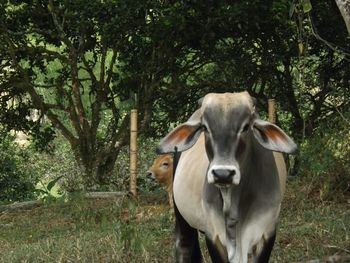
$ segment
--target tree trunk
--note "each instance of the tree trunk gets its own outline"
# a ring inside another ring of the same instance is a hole
[[[80,164],[83,168],[84,174],[83,178],[85,187],[89,189],[89,188],[93,188],[104,185],[108,184],[108,179],[111,175],[117,158],[118,153],[111,153],[107,156],[98,158],[96,153],[81,153],[81,156],[85,155],[84,161],[81,161]]]
[[[281,83],[284,87],[285,94],[288,101],[288,106],[289,110],[293,116],[292,133],[294,139],[300,142],[302,138],[303,131],[304,125],[304,121],[300,113],[297,100],[294,92],[293,83],[293,78],[291,74],[290,67],[290,58],[286,58],[283,62],[285,69]]]
[[[348,0],[335,0],[336,3],[339,9],[345,23],[347,28],[348,33],[350,34],[350,1]]]
[[[80,141],[76,146],[72,146],[75,156],[76,161],[81,168],[83,172],[82,176],[84,183],[84,187],[88,189],[94,189],[100,186],[107,185],[112,175],[113,169],[121,149],[125,145],[125,141],[123,139],[122,142],[115,146],[107,149],[102,147],[98,149],[92,147],[91,143]]]

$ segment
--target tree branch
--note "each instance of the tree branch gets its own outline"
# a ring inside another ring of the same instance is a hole
[[[93,85],[98,82],[98,81],[93,71],[93,67],[90,67],[89,63],[86,59],[85,56],[82,56],[82,60],[85,67],[80,67],[83,69],[88,73],[91,79]],[[95,63],[94,64],[95,66]]]
[[[350,56],[350,55],[347,50],[338,46],[326,40],[320,36],[317,29],[314,24],[312,16],[309,13],[309,19],[310,21],[312,34],[314,35],[316,39],[320,40],[322,42],[331,49],[335,51],[340,52],[346,56],[345,59],[349,60]]]
[[[58,19],[54,10],[55,8],[53,2],[53,0],[49,0],[48,9],[53,19],[54,24],[58,32],[60,37],[65,44],[69,47],[70,51],[69,55],[70,59],[68,60],[71,67],[72,88],[73,96],[74,100],[70,101],[74,103],[74,105],[71,105],[77,113],[79,120],[80,126],[86,131],[85,135],[90,137],[90,127],[86,117],[85,112],[81,98],[80,89],[80,83],[78,75],[78,55],[76,50],[64,31],[62,25],[58,21]],[[80,129],[77,130],[80,131],[80,135],[84,135],[83,134]],[[89,140],[90,138],[86,138]]]
[[[39,46],[28,46],[23,50],[26,51],[42,54],[40,55],[46,58],[54,59],[56,58],[67,64],[69,63],[69,61],[66,56],[63,55],[58,52],[51,50],[46,49],[45,47]]]
[[[102,47],[101,54],[100,72],[100,81],[99,81],[101,85],[102,88],[103,86],[103,85],[105,81],[104,78],[105,80],[105,66],[107,53],[107,49],[104,47]]]
[[[24,79],[24,83],[26,84],[26,87],[34,105],[44,113],[45,113],[55,127],[56,127],[62,132],[63,136],[67,138],[72,144],[76,144],[77,140],[74,136],[63,123],[59,121],[58,117],[50,110],[45,107],[45,104],[42,98],[36,91],[25,69],[21,66],[17,60],[16,55],[16,47],[10,38],[7,34],[3,34],[8,45],[9,49],[9,53],[13,63],[14,63],[15,67],[20,73]]]
[[[67,36],[63,29],[63,28],[58,21],[58,19],[54,10],[55,8],[53,2],[53,0],[49,0],[48,6],[48,10],[51,15],[52,18],[55,26],[58,32],[60,37],[65,44],[71,49],[75,49],[72,43]]]
[[[106,87],[108,87],[109,89],[109,85],[110,85],[113,73],[113,68],[116,62],[117,54],[116,50],[112,50],[113,54],[111,59],[107,73],[107,78],[105,83]]]

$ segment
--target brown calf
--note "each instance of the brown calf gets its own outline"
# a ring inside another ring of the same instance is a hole
[[[173,156],[170,154],[164,154],[166,155],[161,155],[157,157],[154,161],[152,165],[146,173],[146,176],[151,179],[156,180],[163,186],[165,186],[166,190],[168,193],[169,203],[172,208],[173,206]]]

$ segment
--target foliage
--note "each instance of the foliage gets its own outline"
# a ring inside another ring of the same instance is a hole
[[[32,144],[22,147],[13,142],[13,137],[4,137],[1,141],[1,181],[1,201],[19,201],[32,198],[40,198],[49,199],[64,194],[68,194],[74,192],[84,191],[84,176],[81,168],[76,161],[68,143],[62,136],[58,136],[55,140],[50,143],[50,152],[38,152]],[[160,188],[158,184],[147,180],[145,173],[155,158],[155,148],[158,140],[139,137],[138,150],[138,169],[137,186],[139,192],[149,192]],[[127,147],[123,147],[115,167],[110,176],[103,186],[96,186],[89,190],[93,191],[128,191],[129,187],[129,152]]]
[[[247,90],[257,98],[259,110],[266,111],[267,98],[275,98],[280,106],[283,124],[297,142],[312,138],[320,126],[337,115],[337,109],[344,113],[349,110],[350,74],[348,33],[336,4],[331,0],[321,1],[287,0],[267,1],[209,1],[205,2],[173,1],[88,1],[75,1],[35,0],[30,2],[6,1],[1,3],[0,14],[0,122],[8,128],[29,131],[36,140],[39,149],[60,132],[69,143],[75,161],[82,170],[84,188],[102,188],[109,184],[116,161],[121,175],[127,170],[123,166],[128,138],[129,111],[132,106],[139,109],[139,131],[146,136],[155,138],[163,135],[173,126],[189,117],[197,106],[197,100],[208,92],[217,92]],[[39,118],[27,118],[37,109]]]
[[[340,201],[350,197],[350,166],[349,162],[350,154],[350,142],[349,123],[350,112],[347,113],[338,117],[319,126],[315,135],[315,136],[305,141],[301,148],[302,148],[302,154],[300,174],[301,176],[306,178],[309,194],[317,194],[321,200],[335,200]]]
[[[153,1],[146,5],[141,1],[124,2],[116,1],[80,1],[72,3],[68,1],[61,2],[37,0],[29,2],[5,2],[1,4],[1,39],[0,43],[1,61],[1,105],[3,109],[3,122],[10,128],[31,130],[39,122],[25,119],[30,113],[30,109],[36,109],[69,141],[76,160],[84,169],[86,186],[93,184],[104,184],[111,172],[120,150],[127,142],[128,111],[132,105],[139,108],[141,129],[148,126],[152,113],[152,104],[171,77],[171,72],[178,76],[198,67],[194,61],[189,59],[183,43],[174,41],[179,36],[171,33],[177,30],[184,32],[184,27],[176,11],[185,10],[183,5]],[[15,102],[9,106],[11,100]]]
[[[157,188],[159,188],[158,184],[148,181],[145,175],[147,170],[151,165],[156,156],[155,149],[158,143],[157,139],[150,138],[146,138],[143,136],[138,137],[137,166],[137,190],[141,192],[148,192],[153,191]],[[129,147],[123,147],[116,162],[112,175],[109,179],[109,184],[99,190],[110,190],[112,191],[116,189],[126,191],[128,191],[129,187],[130,180],[129,159]]]
[[[21,150],[25,150],[30,151],[28,158],[27,168],[35,172],[38,176],[37,186],[39,194],[49,195],[52,194],[52,189],[44,189],[49,186],[50,182],[54,183],[57,178],[57,181],[54,187],[56,191],[57,187],[62,193],[82,190],[84,188],[83,181],[83,174],[82,170],[77,163],[67,141],[62,138],[62,136],[59,136],[50,143],[50,151],[37,151],[35,145],[31,144],[26,148]],[[41,190],[45,191],[50,190],[45,194],[44,194]]]
[[[28,159],[26,167],[21,169],[29,170],[38,175],[37,184],[37,193],[44,197],[49,197],[56,194],[57,188],[61,194],[77,192],[86,190],[84,186],[84,175],[80,166],[76,161],[68,143],[62,136],[57,136],[50,144],[50,152],[38,152],[33,145],[20,149],[21,152],[28,152]],[[143,192],[150,192],[159,189],[159,185],[146,179],[145,173],[153,161],[156,155],[155,150],[158,140],[150,138],[145,138],[141,136],[138,140],[138,170],[137,183],[138,191]],[[96,185],[88,190],[92,191],[128,191],[129,187],[129,179],[130,175],[129,166],[129,152],[128,147],[123,147],[119,155],[118,159],[110,177],[106,180],[105,184],[101,186]],[[49,187],[54,185],[55,190]]]
[[[0,141],[0,202],[11,202],[31,199],[36,197],[36,193],[35,186],[39,179],[39,174],[33,169],[29,169],[28,163],[30,160],[30,152],[23,149],[14,142],[12,137],[7,135],[5,136],[1,136]]]
[[[39,199],[40,198],[47,202],[52,200],[56,200],[57,197],[54,192],[54,188],[59,180],[64,176],[60,176],[56,178],[48,182],[49,183],[45,185],[42,181],[40,181],[41,185],[41,187],[36,189],[37,192],[40,193]]]
[[[140,96],[137,101],[133,101],[133,91],[128,87],[135,85],[128,83],[130,77],[128,72],[130,47],[133,43],[140,26],[145,24],[144,6],[136,1],[127,5],[117,1],[88,1],[72,2],[39,1],[25,2],[5,2],[1,4],[1,74],[2,78],[1,89],[1,98],[4,115],[3,120],[10,128],[33,130],[38,121],[26,120],[32,109],[37,109],[69,142],[76,160],[84,169],[84,185],[103,184],[110,174],[121,147],[126,144],[128,136],[126,129],[129,121],[128,111],[133,104],[142,103],[148,96]],[[23,126],[13,125],[14,120]],[[11,105],[7,104],[11,100],[15,100]],[[47,136],[43,139],[49,139],[53,137]],[[49,131],[44,135],[52,135]],[[144,113],[140,113],[141,120]],[[21,112],[20,116],[16,113]]]

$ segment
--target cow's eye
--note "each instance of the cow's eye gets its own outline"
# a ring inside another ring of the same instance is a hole
[[[249,128],[249,124],[245,124],[242,130],[242,134],[243,133],[247,132]]]
[[[169,163],[165,162],[161,165],[168,167],[169,165]]]

